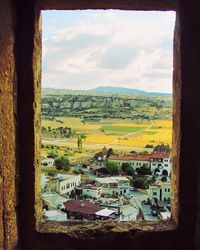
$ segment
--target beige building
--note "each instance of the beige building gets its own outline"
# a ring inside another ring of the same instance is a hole
[[[57,175],[57,176],[47,182],[46,185],[45,190],[49,192],[51,192],[53,191],[58,193],[62,195],[63,194],[69,195],[73,192],[71,191],[75,191],[75,188],[79,186],[81,182],[81,176],[79,175]]]
[[[158,181],[153,184],[149,186],[149,198],[151,201],[160,202],[170,201],[171,199],[171,182],[164,182]]]
[[[97,198],[101,197],[102,191],[102,187],[100,186],[89,185],[91,184],[87,185],[83,187],[82,188],[82,195],[86,195],[91,198]]]
[[[46,158],[41,160],[41,165],[45,167],[52,166],[54,165],[55,160],[52,158]]]
[[[150,154],[146,154],[126,155],[111,155],[107,161],[114,162],[121,167],[124,163],[129,163],[130,166],[135,170],[143,166],[149,167],[151,170],[152,174],[168,176],[170,176],[171,172],[172,165],[171,160],[171,154],[169,153],[154,153]]]
[[[130,180],[126,177],[117,176],[115,177],[97,178],[95,180],[97,185],[103,186],[102,187],[102,194],[117,195],[129,194],[130,184]]]
[[[111,155],[108,160],[108,161],[117,163],[117,165],[122,166],[124,162],[125,163],[129,163],[131,167],[135,169],[143,166],[150,167],[150,155],[143,154],[145,155],[140,154],[138,155]]]

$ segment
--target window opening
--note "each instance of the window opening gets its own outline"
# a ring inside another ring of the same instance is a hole
[[[166,219],[170,218],[171,155],[172,133],[172,83],[173,31],[175,19],[175,12],[152,12],[108,10],[82,10],[80,11],[43,11],[42,70],[42,119],[41,134],[42,138],[41,153],[41,179],[43,214],[43,218],[47,220],[67,221],[88,220],[110,220],[125,221]]]

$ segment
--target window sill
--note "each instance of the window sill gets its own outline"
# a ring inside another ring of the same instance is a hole
[[[118,235],[124,235],[124,232],[128,238],[134,238],[137,236],[142,235],[147,233],[170,232],[176,231],[176,225],[173,220],[167,220],[165,221],[161,220],[156,221],[145,221],[123,222],[106,221],[102,222],[73,222],[72,223],[66,222],[58,222],[54,221],[42,222],[40,223],[38,232],[40,233],[59,234],[57,233],[65,234],[71,238],[80,239],[94,239],[98,236],[99,237],[102,235],[104,239],[109,239],[107,238],[113,237],[113,234]]]

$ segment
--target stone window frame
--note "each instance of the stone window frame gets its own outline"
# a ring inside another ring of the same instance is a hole
[[[186,185],[187,181],[183,178],[183,174],[189,174],[190,177],[196,180],[194,176],[188,171],[187,165],[192,158],[192,156],[187,159],[184,154],[190,152],[186,148],[186,142],[189,141],[187,135],[187,118],[188,112],[186,108],[187,99],[187,80],[183,77],[192,72],[186,70],[187,63],[184,59],[184,53],[187,54],[182,42],[188,41],[181,26],[181,12],[176,2],[171,0],[123,0],[105,0],[101,1],[95,0],[79,1],[71,0],[67,1],[63,0],[39,0],[35,3],[34,1],[28,2],[21,0],[22,5],[17,6],[18,14],[17,18],[18,22],[17,29],[16,45],[17,63],[17,80],[18,84],[17,89],[18,103],[17,110],[19,122],[18,125],[18,160],[19,166],[17,174],[21,177],[18,186],[19,205],[17,210],[19,238],[22,249],[62,249],[70,248],[84,249],[77,246],[85,240],[88,245],[85,249],[101,249],[106,248],[106,244],[113,242],[118,245],[114,249],[122,249],[130,244],[135,244],[135,249],[144,249],[148,245],[149,249],[160,249],[160,245],[155,244],[161,242],[168,249],[177,249],[173,247],[181,241],[181,235],[187,232],[190,239],[192,235],[189,230],[195,225],[194,218],[189,213],[192,209],[185,200],[184,197],[189,198],[192,189]],[[84,9],[108,9],[139,10],[175,10],[177,14],[175,34],[174,37],[174,58],[173,91],[175,93],[173,99],[173,139],[172,160],[173,164],[172,181],[172,220],[163,222],[134,222],[120,223],[112,222],[106,223],[96,222],[91,224],[89,223],[67,227],[56,222],[41,224],[40,174],[40,99],[41,95],[40,91],[41,63],[41,33],[40,10],[53,9],[67,10]],[[195,94],[195,85],[192,90]],[[187,245],[192,242],[188,240]],[[26,39],[23,38],[26,33]]]

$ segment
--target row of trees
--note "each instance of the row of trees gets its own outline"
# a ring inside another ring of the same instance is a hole
[[[155,176],[149,176],[152,174],[150,168],[149,168],[144,165],[139,168],[137,168],[134,170],[129,163],[123,163],[120,167],[117,163],[108,161],[106,164],[106,167],[108,171],[111,175],[117,175],[122,174],[127,175],[132,177],[131,180],[131,185],[137,188],[148,188],[149,185],[155,182]]]
[[[139,168],[136,168],[136,170],[133,169],[129,163],[123,163],[122,166],[120,166],[115,162],[109,161],[106,163],[106,167],[108,171],[111,175],[116,175],[123,174],[131,176],[135,176],[136,172],[139,175],[143,176],[147,175],[151,175],[152,173],[150,169],[144,165]]]
[[[48,156],[49,157],[55,159],[55,162],[54,162],[56,169],[60,171],[60,170],[69,171],[70,169],[70,162],[67,156],[60,156],[59,151],[55,149],[53,149],[49,151]]]

